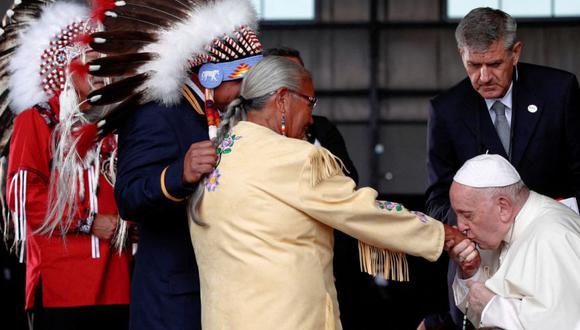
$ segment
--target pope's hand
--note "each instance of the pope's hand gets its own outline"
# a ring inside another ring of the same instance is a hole
[[[470,314],[473,313],[479,317],[477,318],[481,318],[481,314],[484,308],[495,295],[495,293],[486,287],[485,287],[484,283],[475,281],[467,281],[467,285],[469,289],[468,299]]]
[[[212,172],[217,162],[217,154],[213,142],[208,140],[200,142],[194,143],[193,142],[185,156],[184,163],[183,177],[182,178],[183,182],[187,184],[193,184],[199,181],[201,177]]]
[[[448,252],[450,257],[459,267],[459,277],[463,279],[469,278],[473,276],[477,271],[480,265],[481,261],[480,254],[476,247],[475,243],[468,239],[465,239],[457,244],[453,245],[449,244]]]

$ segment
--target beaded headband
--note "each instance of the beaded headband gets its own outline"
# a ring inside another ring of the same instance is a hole
[[[238,29],[230,36],[224,35],[220,38],[215,38],[210,45],[205,46],[207,54],[200,55],[190,62],[192,67],[203,64],[199,71],[199,79],[202,85],[207,88],[215,88],[220,85],[223,81],[242,79],[250,68],[254,66],[262,58],[261,54],[263,48],[259,40],[253,30],[247,26],[243,26]]]
[[[70,65],[73,70],[74,58],[85,52],[88,42],[86,35],[92,31],[87,23],[81,20],[89,17],[89,11],[87,7],[80,4],[62,1],[51,3],[47,1],[42,1],[35,5],[25,1],[16,7],[22,8],[12,16],[13,24],[9,26],[22,26],[18,34],[12,33],[16,38],[12,41],[16,47],[8,63],[10,109],[17,114],[37,104],[43,103],[60,94],[66,81],[66,68]],[[25,12],[32,7],[37,8],[33,19],[23,20],[21,12]]]
[[[50,97],[58,95],[64,88],[66,77],[66,67],[73,62],[73,60],[80,56],[89,48],[83,40],[83,38],[91,33],[96,32],[95,29],[90,28],[83,20],[79,20],[68,25],[61,30],[61,32],[54,36],[50,42],[50,47],[45,49],[41,57],[40,74],[42,78],[43,90]]]

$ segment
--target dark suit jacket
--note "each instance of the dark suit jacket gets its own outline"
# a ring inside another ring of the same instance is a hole
[[[138,222],[139,232],[139,247],[137,253],[132,285],[130,328],[135,330],[150,329],[201,329],[198,270],[189,234],[185,202],[174,202],[167,198],[162,191],[160,177],[163,170],[168,166],[165,179],[165,185],[169,193],[175,198],[184,198],[192,192],[192,188],[182,185],[183,158],[192,143],[208,139],[206,118],[198,114],[185,101],[181,104],[170,108],[151,103],[138,110],[127,120],[119,131],[119,145],[118,172],[116,186],[116,198],[121,218]]]
[[[512,93],[511,162],[519,172],[524,182],[530,189],[551,197],[580,197],[580,113],[579,90],[577,79],[573,74],[560,70],[522,63],[517,66]],[[466,160],[487,151],[507,157],[492,122],[484,100],[471,86],[469,79],[466,79],[431,101],[428,130],[428,170],[427,209],[429,215],[446,222],[456,220],[450,208],[448,192],[454,175]],[[537,106],[537,112],[527,111],[530,105]]]

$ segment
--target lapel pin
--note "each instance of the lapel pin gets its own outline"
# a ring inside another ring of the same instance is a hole
[[[530,113],[536,113],[538,111],[538,107],[536,105],[532,104],[533,105],[529,105],[527,109]]]

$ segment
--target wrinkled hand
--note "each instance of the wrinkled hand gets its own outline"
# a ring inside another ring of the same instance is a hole
[[[475,243],[468,239],[464,239],[457,244],[453,240],[446,242],[446,248],[451,259],[458,265],[460,270],[459,275],[463,279],[472,277],[477,271],[479,267],[481,262],[481,258],[479,252],[476,247]]]
[[[217,156],[214,145],[211,141],[207,140],[201,142],[193,143],[186,154],[184,161],[184,167],[182,181],[188,184],[193,184],[199,181],[203,175],[207,174],[212,172],[217,162]]]
[[[456,242],[460,242],[467,238],[465,235],[464,235],[455,227],[450,226],[446,224],[443,224],[444,228],[445,236],[444,240],[445,244],[444,248],[447,250],[449,249],[449,245],[454,246]]]
[[[110,240],[113,236],[116,230],[117,226],[119,222],[119,219],[117,215],[104,214],[97,214],[97,215],[92,225],[91,234],[94,235],[100,239],[105,240]]]
[[[474,313],[481,319],[481,314],[484,308],[495,295],[495,293],[486,287],[485,287],[484,283],[475,281],[467,281],[467,285],[469,289],[468,298],[469,307],[470,313]]]

